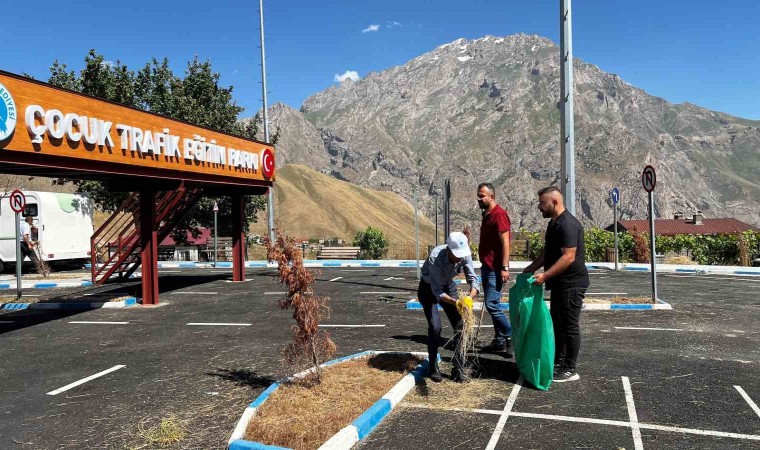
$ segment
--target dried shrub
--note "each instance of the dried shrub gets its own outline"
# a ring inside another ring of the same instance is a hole
[[[633,250],[634,261],[637,263],[650,263],[650,258],[649,243],[647,238],[644,233],[640,231],[634,227],[631,231],[632,238],[634,243]]]
[[[33,250],[36,254],[37,258],[35,262],[35,266],[37,273],[41,275],[45,278],[47,278],[51,271],[50,267],[47,263],[43,258],[44,253],[39,242],[36,245]]]
[[[280,309],[292,309],[294,318],[297,324],[293,329],[294,333],[293,338],[283,353],[285,362],[293,366],[300,366],[311,365],[314,369],[314,381],[320,382],[322,371],[319,365],[333,355],[337,349],[328,333],[319,329],[319,324],[323,317],[329,313],[329,297],[321,297],[314,294],[312,287],[315,281],[314,272],[304,268],[301,250],[297,248],[293,239],[282,234],[279,228],[276,232],[276,242],[272,243],[268,238],[263,239],[267,250],[267,257],[268,261],[277,263],[279,281],[287,286],[287,293],[285,298],[278,301]]]

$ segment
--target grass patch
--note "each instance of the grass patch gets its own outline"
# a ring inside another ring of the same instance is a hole
[[[651,297],[625,297],[615,296],[610,298],[586,298],[582,301],[585,303],[592,304],[652,304],[654,303]]]
[[[154,421],[146,418],[140,421],[137,427],[137,435],[145,442],[129,448],[135,450],[159,448],[165,448],[179,442],[186,435],[186,429],[178,419],[173,416],[162,418],[159,424],[151,426],[148,424]]]
[[[482,378],[478,379],[473,378],[469,383],[459,383],[446,379],[439,383],[427,383],[419,386],[405,398],[404,403],[423,405],[432,408],[464,408],[473,409],[485,407],[488,403],[505,398],[508,393],[508,384],[500,380]]]
[[[296,382],[280,386],[267,400],[251,421],[245,435],[246,440],[290,448],[297,450],[316,449],[341,429],[348,425],[379,399],[420,362],[419,358],[412,355],[381,354],[367,359],[356,360],[331,366],[324,370],[321,383],[313,385]]]

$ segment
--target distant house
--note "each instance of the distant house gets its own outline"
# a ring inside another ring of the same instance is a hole
[[[159,260],[190,261],[208,260],[208,256],[204,254],[204,249],[210,245],[213,247],[213,237],[210,229],[206,228],[199,228],[200,233],[198,237],[193,237],[189,230],[186,235],[187,244],[181,244],[175,241],[171,235],[165,238],[159,245]]]
[[[698,212],[690,218],[686,218],[684,214],[679,213],[675,214],[673,219],[655,219],[655,234],[662,236],[689,235],[710,235],[731,234],[756,229],[748,224],[733,218],[704,218],[701,212]],[[641,220],[618,220],[618,231],[624,232],[635,230],[642,232],[648,233],[649,229],[649,221],[645,219]],[[614,224],[610,224],[606,229],[608,231],[614,231]]]

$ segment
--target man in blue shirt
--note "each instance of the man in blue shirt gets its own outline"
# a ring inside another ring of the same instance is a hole
[[[476,277],[468,240],[464,234],[459,232],[453,232],[448,237],[446,244],[434,248],[423,265],[420,283],[418,289],[418,298],[423,307],[428,324],[428,348],[430,367],[429,375],[432,381],[437,382],[443,381],[438,367],[437,360],[441,329],[441,323],[437,306],[441,306],[457,335],[461,330],[463,325],[462,318],[457,309],[456,305],[458,294],[456,285],[452,279],[463,270],[470,288],[470,297],[474,298],[481,290]],[[452,378],[459,382],[466,381],[467,377],[464,371],[465,355],[460,355],[455,352],[453,363]]]

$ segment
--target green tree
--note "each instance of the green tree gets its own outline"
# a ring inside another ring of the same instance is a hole
[[[197,56],[187,64],[183,79],[173,73],[166,58],[160,61],[154,58],[136,73],[118,60],[114,63],[107,60],[93,49],[88,52],[83,69],[78,74],[56,60],[50,68],[50,84],[191,123],[218,131],[229,133],[250,139],[256,139],[261,121],[258,113],[253,120],[237,121],[244,108],[236,104],[232,96],[233,88],[220,85],[220,74],[213,72],[210,61],[201,62]],[[228,197],[203,197],[174,232],[174,238],[184,242],[187,230],[197,235],[199,227],[211,227],[213,223],[213,205],[216,200],[219,204],[219,233],[225,235],[231,234],[231,203]],[[115,211],[129,193],[111,191],[106,183],[88,180],[59,179],[58,184],[73,183],[79,193],[87,193],[98,208],[107,211]],[[265,196],[246,196],[245,203],[246,229],[249,223],[256,221],[256,213],[266,206]],[[279,132],[275,132],[270,142],[275,145]]]
[[[361,248],[361,254],[364,259],[379,259],[384,257],[388,249],[388,242],[381,229],[369,226],[367,229],[358,231],[355,236],[353,243],[353,246]]]

